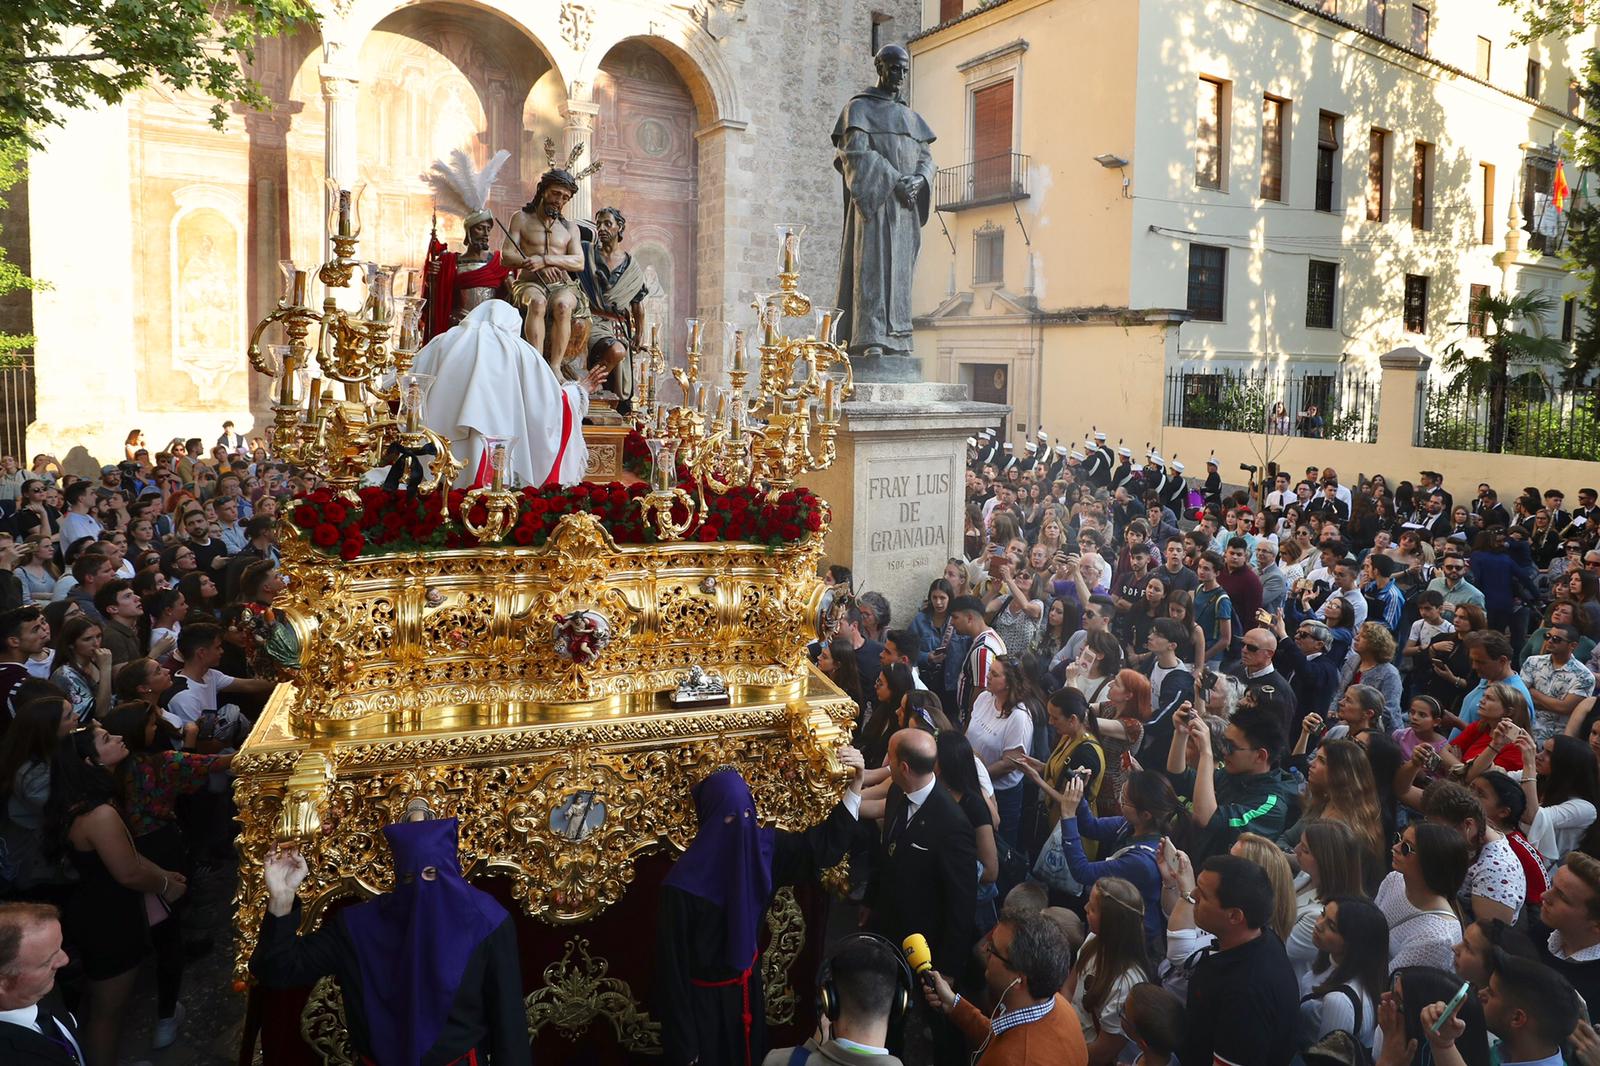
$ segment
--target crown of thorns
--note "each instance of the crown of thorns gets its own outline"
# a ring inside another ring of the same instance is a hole
[[[584,178],[601,170],[604,163],[597,161],[574,173],[573,169],[586,150],[587,143],[579,143],[572,149],[564,163],[558,163],[555,143],[549,136],[543,139],[544,150],[550,172],[560,174],[571,179],[575,188],[577,182],[581,182]]]

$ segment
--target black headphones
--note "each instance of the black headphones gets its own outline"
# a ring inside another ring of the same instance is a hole
[[[833,979],[832,971],[833,961],[841,950],[856,941],[864,941],[876,945],[896,962],[897,988],[891,1004],[889,1020],[891,1026],[897,1024],[909,1010],[911,997],[915,988],[915,980],[910,966],[903,954],[890,940],[878,934],[859,932],[843,938],[823,963],[819,978],[818,1002],[821,1013],[831,1021],[837,1021],[842,1007]]]

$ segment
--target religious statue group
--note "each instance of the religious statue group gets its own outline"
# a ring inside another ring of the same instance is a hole
[[[486,440],[511,437],[505,476],[507,483],[571,485],[582,479],[588,462],[581,426],[591,414],[591,394],[600,393],[613,417],[628,415],[632,396],[632,356],[642,345],[644,300],[648,293],[643,270],[621,246],[627,219],[617,207],[601,208],[592,223],[569,220],[562,213],[590,169],[573,173],[578,151],[559,167],[548,144],[552,165],[542,176],[530,201],[504,226],[499,251],[489,251],[497,221],[487,206],[489,189],[510,154],[501,150],[480,170],[462,151],[434,164],[428,175],[438,211],[463,218],[464,250],[450,252],[435,236],[428,251],[424,287],[424,347],[417,353],[413,372],[435,378],[428,400],[427,424],[447,440],[464,467],[460,485],[486,482]]]
[[[644,347],[645,270],[622,247],[628,221],[618,207],[601,207],[592,221],[569,219],[562,213],[596,163],[574,173],[582,145],[559,165],[551,142],[544,143],[550,164],[527,203],[504,225],[487,208],[489,190],[510,153],[500,150],[481,170],[459,149],[427,174],[438,211],[463,218],[464,250],[451,252],[435,236],[427,252],[424,345],[413,370],[436,378],[427,403],[429,428],[451,441],[466,486],[487,480],[485,440],[511,437],[506,481],[528,485],[581,481],[588,461],[581,425],[588,419],[619,419],[631,413],[634,354]],[[857,376],[871,381],[913,376],[911,283],[922,228],[931,213],[934,133],[900,95],[911,70],[907,50],[890,44],[876,55],[877,83],[852,95],[830,134],[845,196],[839,279],[840,337],[856,361]],[[598,393],[606,414],[591,413],[591,395]],[[499,251],[490,251],[499,226]]]

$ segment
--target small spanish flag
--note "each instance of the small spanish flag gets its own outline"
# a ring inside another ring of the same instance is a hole
[[[1564,170],[1564,161],[1558,160],[1552,183],[1552,204],[1559,215],[1562,211],[1570,193],[1570,188],[1567,182]]]

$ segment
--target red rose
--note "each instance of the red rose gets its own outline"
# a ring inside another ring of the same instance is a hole
[[[805,520],[805,525],[808,530],[814,532],[821,531],[823,524],[823,519],[821,513],[816,510],[812,510],[808,514]]]
[[[333,497],[332,491],[325,487],[317,489],[310,494],[309,499],[313,502],[319,504],[326,504],[332,501]]]
[[[787,541],[795,541],[799,540],[802,534],[800,527],[791,523],[785,523],[780,528],[779,533],[782,538]]]
[[[308,529],[315,527],[319,522],[320,517],[314,506],[307,503],[302,503],[294,509],[291,517],[294,524],[301,528]]]
[[[636,482],[627,486],[627,495],[632,499],[642,498],[648,492],[648,486],[642,482]]]
[[[714,542],[720,539],[721,534],[719,530],[716,526],[709,524],[705,524],[700,527],[697,535],[697,539],[702,542]]]
[[[469,510],[467,517],[472,524],[480,527],[486,523],[487,519],[487,506],[482,500],[478,500]]]
[[[533,496],[526,501],[526,510],[529,515],[538,516],[542,516],[548,512],[549,508],[549,504],[542,496]]]
[[[342,559],[346,561],[352,561],[360,555],[365,543],[360,540],[345,540],[342,545],[339,553]]]
[[[341,536],[337,527],[328,523],[321,523],[315,527],[312,533],[313,543],[320,547],[329,548],[340,542]]]
[[[532,543],[535,533],[533,529],[525,525],[519,525],[513,531],[512,538],[515,543],[522,546],[526,546]]]
[[[776,519],[783,522],[793,522],[796,517],[797,512],[795,507],[791,503],[778,506]]]
[[[406,517],[397,511],[390,511],[382,514],[380,521],[385,530],[392,532],[398,531],[404,527],[406,523]]]

